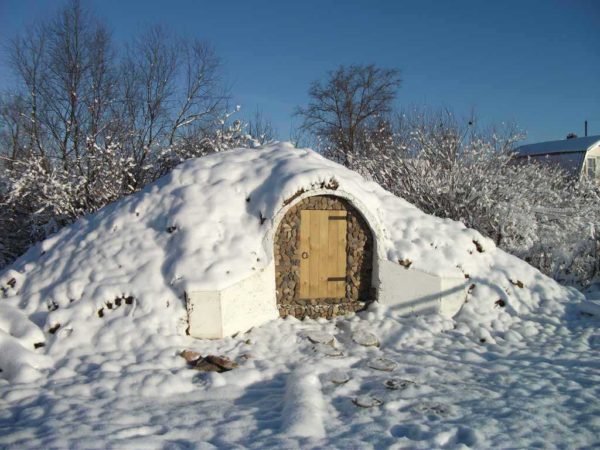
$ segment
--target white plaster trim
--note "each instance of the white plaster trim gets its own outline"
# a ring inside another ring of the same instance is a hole
[[[263,244],[267,254],[273,257],[274,241],[274,237],[283,217],[290,209],[303,200],[309,197],[326,195],[328,196],[339,197],[346,200],[361,214],[368,225],[371,231],[374,243],[374,257],[385,254],[383,245],[384,235],[384,230],[374,214],[359,200],[355,196],[348,192],[338,188],[337,190],[318,188],[305,192],[286,205],[280,208],[269,221],[270,227],[263,240]]]

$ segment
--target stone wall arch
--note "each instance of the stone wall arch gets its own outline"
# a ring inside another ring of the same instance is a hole
[[[291,315],[301,319],[305,317],[316,318],[329,318],[364,309],[369,303],[375,300],[376,293],[373,287],[373,273],[376,254],[375,237],[371,228],[359,210],[346,199],[335,195],[324,194],[309,196],[301,199],[288,208],[278,222],[273,238],[277,306],[280,316],[285,317]],[[300,298],[300,218],[302,210],[346,211],[346,265],[344,297]]]

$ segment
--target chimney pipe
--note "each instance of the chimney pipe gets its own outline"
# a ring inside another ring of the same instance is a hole
[[[584,134],[586,138],[588,135],[588,122],[589,121],[585,120],[584,125]]]

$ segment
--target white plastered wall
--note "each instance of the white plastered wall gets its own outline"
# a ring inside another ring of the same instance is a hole
[[[253,327],[259,326],[280,316],[276,307],[274,262],[272,261],[267,267],[258,271],[251,276],[220,291],[199,291],[187,293],[187,302],[189,325],[188,331],[191,336],[199,338],[216,339],[232,335],[238,332],[244,332]]]
[[[466,290],[464,278],[452,277],[441,277],[405,267],[387,260],[378,259],[376,263],[377,267],[374,271],[377,275],[378,301],[392,308],[405,315],[416,314],[438,313],[451,318],[458,312],[465,300]]]

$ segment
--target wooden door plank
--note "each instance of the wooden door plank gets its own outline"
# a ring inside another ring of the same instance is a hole
[[[346,277],[347,255],[346,246],[347,236],[346,238],[347,230],[347,220],[336,220],[335,222],[337,226],[337,264],[336,271],[338,277]],[[336,282],[336,297],[345,297],[345,290],[346,282]],[[347,215],[345,211],[343,211],[343,216],[346,217]]]
[[[317,298],[328,298],[328,276],[330,269],[328,257],[329,227],[328,211],[324,210],[315,210],[314,213],[318,218],[319,222],[319,246],[318,257],[320,266],[319,270],[318,289]]]
[[[338,252],[338,226],[335,220],[328,220],[328,229],[329,235],[328,246],[327,263],[328,270],[327,272],[328,278],[336,277]],[[329,280],[327,288],[327,297],[334,298],[336,297],[337,289],[337,285],[339,282]]]
[[[309,284],[310,277],[309,262],[309,258],[308,258],[310,250],[309,240],[310,230],[310,215],[308,210],[300,210],[300,238],[299,253],[298,257],[300,261],[300,281],[299,298],[309,298],[310,293]],[[308,257],[303,257],[303,255]]]
[[[321,262],[321,259],[319,254],[321,250],[320,233],[320,222],[318,214],[313,210],[309,210],[310,220],[309,249],[309,298],[318,298],[319,292],[319,278]]]
[[[329,219],[330,239],[329,244],[331,259],[329,269],[329,278],[330,280],[328,290],[329,297],[334,298],[341,298],[345,296],[345,271],[341,272],[338,267],[340,265],[339,258],[346,259],[345,250],[340,251],[339,246],[340,232],[345,232],[339,224],[346,221],[346,211],[329,211]]]

